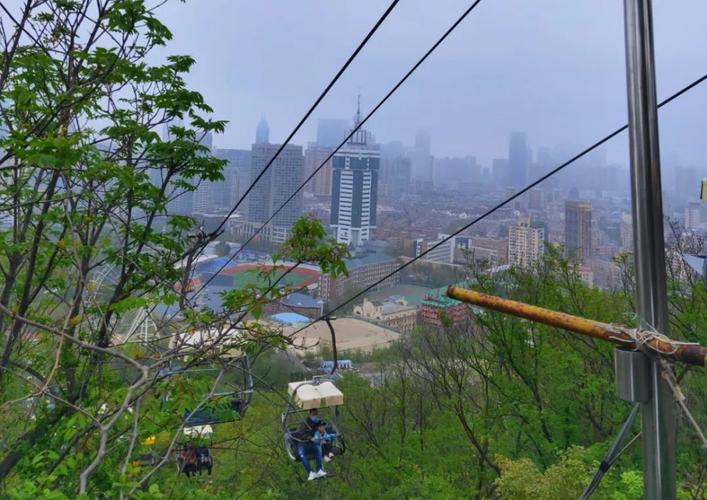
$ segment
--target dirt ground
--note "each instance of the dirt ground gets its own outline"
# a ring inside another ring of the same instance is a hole
[[[376,348],[383,347],[397,340],[401,335],[397,332],[354,318],[340,318],[332,322],[335,330],[337,347],[338,352],[355,351],[369,352]],[[311,350],[318,351],[320,346],[325,345],[331,348],[331,337],[329,329],[325,322],[317,322],[296,335],[293,339],[295,346],[300,347],[297,351],[301,353]],[[298,329],[293,327],[286,327],[283,333],[288,336]]]

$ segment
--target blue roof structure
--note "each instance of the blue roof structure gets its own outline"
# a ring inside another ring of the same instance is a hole
[[[297,307],[311,309],[320,308],[320,301],[308,295],[300,293],[292,293],[280,302],[287,306],[292,307]]]
[[[288,312],[281,312],[283,313],[278,313],[271,316],[272,319],[286,325],[293,325],[302,323],[306,323],[311,320],[307,317],[296,313]]]

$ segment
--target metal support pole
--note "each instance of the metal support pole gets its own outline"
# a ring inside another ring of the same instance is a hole
[[[637,298],[637,310],[641,321],[646,322],[663,333],[668,334],[668,318],[662,201],[652,23],[651,0],[624,0],[625,18],[625,33],[631,166],[631,181]],[[676,445],[674,404],[669,387],[663,378],[657,360],[652,360],[648,372],[650,392],[649,400],[642,405],[643,459],[645,498],[667,500],[676,499]]]

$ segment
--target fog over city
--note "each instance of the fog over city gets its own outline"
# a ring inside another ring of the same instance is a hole
[[[705,499],[707,316],[707,0],[0,0],[0,498],[234,499],[267,498],[405,499]]]
[[[483,2],[367,125],[381,143],[397,139],[412,145],[417,128],[430,131],[432,152],[436,157],[474,155],[483,166],[507,154],[509,131],[525,131],[531,147],[558,147],[567,154],[584,146],[626,122],[626,102],[622,3],[608,0],[590,1],[511,0],[500,2]],[[358,2],[213,0],[194,2],[169,2],[161,12],[175,38],[162,53],[189,53],[198,61],[188,80],[215,109],[215,117],[230,120],[225,135],[214,139],[216,147],[247,148],[254,140],[254,127],[263,113],[271,126],[271,142],[281,142],[385,8],[388,2],[362,0]],[[407,0],[399,5],[293,142],[303,144],[314,139],[317,118],[352,118],[359,89],[365,114],[468,6],[467,2],[445,0],[432,3],[425,0]],[[703,3],[694,0],[654,3],[658,99],[667,96],[706,72],[707,37],[701,17]],[[703,110],[707,100],[707,90],[700,87],[661,112],[661,146],[666,169],[676,164],[699,165],[707,163],[707,145],[703,137]],[[626,134],[607,146],[608,161],[627,166]]]

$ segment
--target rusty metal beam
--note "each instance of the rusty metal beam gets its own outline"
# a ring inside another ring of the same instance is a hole
[[[450,286],[446,294],[451,298],[485,308],[513,315],[522,318],[614,343],[629,349],[639,349],[631,333],[634,330],[618,325],[609,324],[580,317],[491,295],[460,287]],[[657,353],[669,358],[688,364],[707,367],[707,347],[695,344],[683,344],[669,339],[649,336],[646,343]]]

